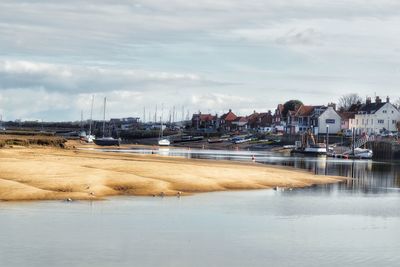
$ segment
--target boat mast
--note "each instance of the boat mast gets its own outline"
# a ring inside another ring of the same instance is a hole
[[[80,126],[82,132],[83,130],[83,110],[81,110],[81,117]]]
[[[163,127],[162,118],[160,115],[160,139],[164,138],[163,137]]]
[[[92,118],[93,112],[94,98],[94,94],[92,97],[91,108],[90,115],[89,130],[89,137],[92,133]]]
[[[104,103],[103,118],[103,139],[105,136],[105,119],[106,105],[106,97],[104,97]]]

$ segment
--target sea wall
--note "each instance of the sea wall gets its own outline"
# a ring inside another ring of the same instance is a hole
[[[372,150],[374,154],[374,159],[377,160],[400,160],[400,145],[398,142],[392,141],[371,141],[366,144],[367,148]]]

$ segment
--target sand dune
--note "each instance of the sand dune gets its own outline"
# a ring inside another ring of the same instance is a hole
[[[292,169],[272,167],[256,164],[235,163],[223,161],[191,160],[175,157],[166,157],[155,155],[132,155],[100,152],[37,147],[39,148],[16,148],[0,149],[0,200],[7,201],[17,200],[74,199],[101,199],[107,196],[126,194],[127,195],[176,195],[179,191],[184,195],[193,193],[229,190],[262,189],[278,186],[283,187],[303,187],[315,184],[334,183],[344,179],[339,177],[318,176],[302,171]]]

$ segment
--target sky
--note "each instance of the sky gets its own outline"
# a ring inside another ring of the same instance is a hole
[[[93,115],[95,119],[102,119],[103,98],[107,96],[107,118],[135,116],[142,117],[146,108],[146,120],[154,116],[155,106],[165,119],[174,105],[180,119],[183,114],[196,112],[221,114],[231,109],[239,115],[274,110],[278,104],[290,99],[300,99],[306,104],[326,104],[337,101],[342,94],[357,93],[362,97],[379,95],[383,98],[399,99],[400,95],[400,2],[388,0],[373,1],[367,0],[340,1],[306,0],[246,0],[199,0],[195,1],[179,0],[71,0],[67,1],[33,0],[0,0],[0,113],[4,120],[74,121],[89,117],[91,98],[95,96]]]

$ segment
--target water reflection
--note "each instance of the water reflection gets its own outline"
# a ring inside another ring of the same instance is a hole
[[[159,150],[143,149],[127,149],[123,150],[105,149],[103,151],[127,153],[152,154],[159,154],[165,156],[178,156],[197,159],[227,160],[251,162],[254,155],[256,162],[272,165],[285,166],[309,171],[319,175],[330,175],[352,178],[347,181],[337,185],[319,186],[313,190],[332,191],[341,191],[345,190],[349,191],[365,193],[379,193],[400,191],[400,166],[399,162],[377,162],[370,160],[351,160],[320,157],[305,157],[297,156],[293,157],[288,154],[279,153],[268,151],[213,150],[163,148]]]

